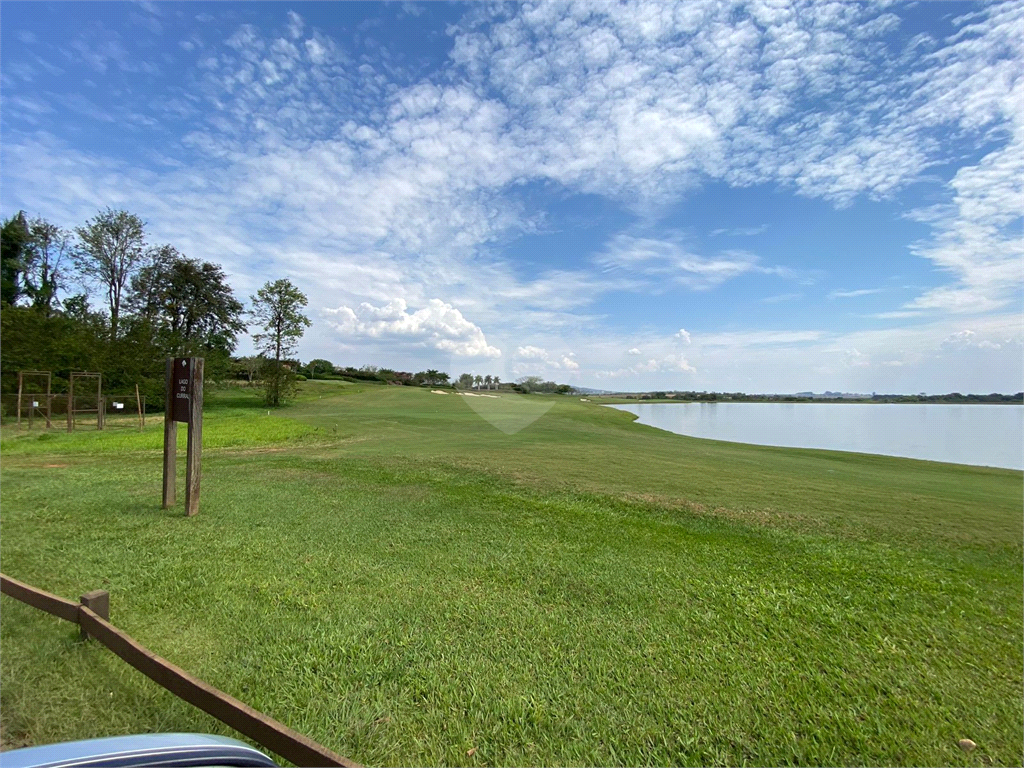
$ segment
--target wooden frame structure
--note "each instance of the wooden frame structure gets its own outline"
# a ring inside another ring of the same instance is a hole
[[[23,408],[23,392],[26,378],[33,379],[45,379],[45,412],[38,406],[38,401],[30,399],[31,405],[28,411],[28,428],[32,430],[33,415],[37,410],[41,417],[45,418],[47,430],[52,426],[52,404],[51,381],[51,371],[18,371],[17,427],[21,428]],[[28,393],[30,397],[34,394],[42,393]]]
[[[142,395],[136,383],[133,393],[117,394],[106,393],[103,398],[103,402],[105,414],[104,421],[104,430],[109,429],[112,423],[123,425],[123,421],[108,421],[108,417],[112,415],[118,415],[119,411],[118,406],[124,406],[134,401],[137,409],[136,413],[139,432],[145,428],[146,395]]]
[[[345,768],[359,768],[357,764],[339,755],[181,669],[153,653],[109,622],[109,593],[100,589],[82,595],[79,604],[0,574],[0,592],[37,609],[79,625],[81,637],[95,639],[131,666],[178,697],[207,713],[252,739],[267,749],[300,766],[341,766]]]
[[[104,430],[104,403],[102,393],[102,372],[70,372],[67,411],[67,432],[73,432],[75,427],[75,416],[80,413],[97,413],[97,430]],[[74,389],[76,379],[86,380],[95,379],[97,383],[96,397],[98,406],[94,409],[76,409],[74,401]]]

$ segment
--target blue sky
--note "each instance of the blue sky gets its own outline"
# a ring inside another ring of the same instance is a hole
[[[381,3],[3,3],[0,13],[0,213],[29,212],[70,228],[105,206],[129,209],[146,219],[151,239],[224,266],[239,296],[250,296],[265,280],[287,277],[308,294],[311,325],[299,354],[346,364],[498,374],[504,381],[531,374],[605,390],[682,389],[745,391],[1014,392],[1024,389],[1022,310],[1024,177],[1024,4],[642,3],[443,4]]]

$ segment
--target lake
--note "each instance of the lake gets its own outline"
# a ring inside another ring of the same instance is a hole
[[[997,405],[773,403],[649,403],[608,406],[636,414],[640,423],[688,436],[726,441],[785,447],[810,448],[878,454],[963,464],[1024,469],[1024,406]]]

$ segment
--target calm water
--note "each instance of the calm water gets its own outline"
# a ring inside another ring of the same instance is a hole
[[[640,423],[684,435],[718,440],[776,446],[825,449],[889,455],[964,464],[1024,469],[1024,405],[965,405],[765,403],[655,403],[609,406],[638,415]]]

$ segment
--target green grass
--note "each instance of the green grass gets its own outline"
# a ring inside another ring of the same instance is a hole
[[[112,620],[152,650],[335,750],[365,764],[539,765],[870,764],[1015,765],[1022,760],[1023,683],[1022,473],[853,454],[767,448],[689,439],[632,423],[630,415],[568,397],[474,399],[484,416],[507,428],[549,405],[537,422],[506,435],[459,397],[403,388],[308,382],[296,404],[269,417],[246,388],[210,393],[205,425],[202,509],[196,519],[160,509],[160,419],[145,431],[3,436],[0,547],[4,573],[71,598],[96,587],[111,590]],[[231,731],[170,696],[103,649],[77,640],[77,629],[3,597],[0,720],[7,745],[155,730]],[[969,756],[955,746],[965,736],[979,743]]]

